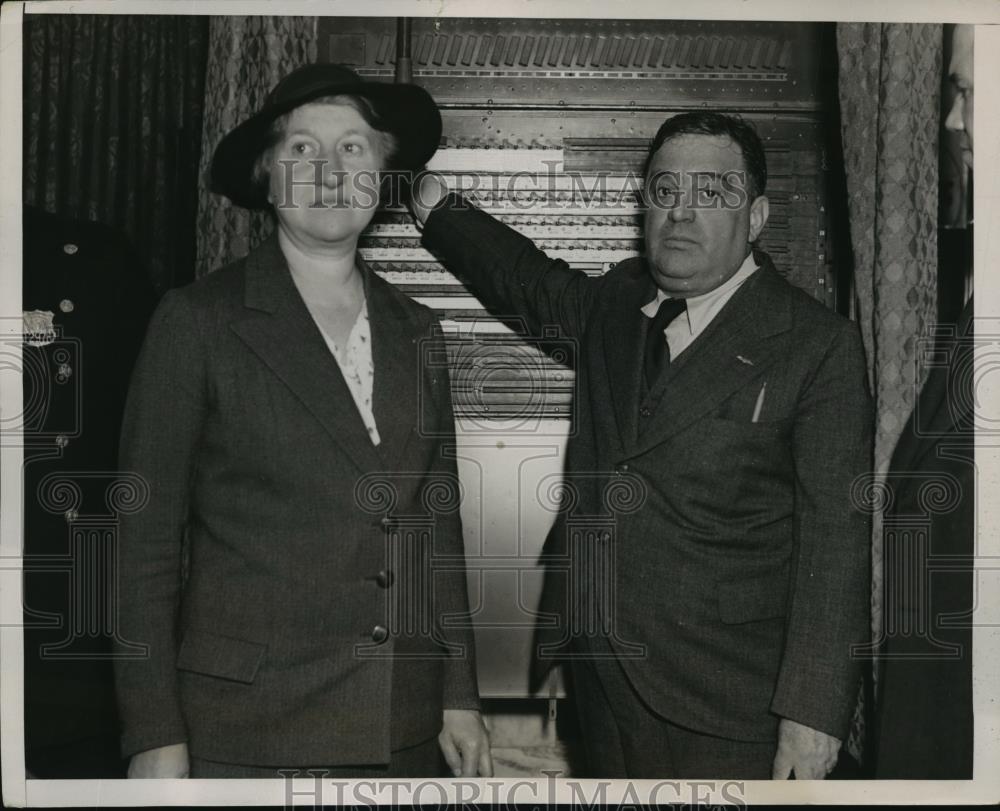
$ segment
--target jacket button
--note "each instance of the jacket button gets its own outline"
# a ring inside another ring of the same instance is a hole
[[[643,406],[640,410],[640,416],[644,418],[649,418],[651,415],[651,410],[648,406]]]
[[[65,520],[69,523],[73,523],[78,519],[79,515],[76,509],[70,509],[64,512],[64,516]]]
[[[606,530],[600,534],[600,540],[605,543],[609,543],[612,537],[610,531]]]
[[[383,588],[388,588],[392,586],[395,580],[394,573],[390,570],[380,570],[376,576],[376,583]]]
[[[395,523],[394,519],[390,518],[389,516],[385,516],[378,522],[384,531],[389,532],[394,527]]]
[[[371,632],[371,640],[377,643],[382,643],[388,638],[388,632],[386,628],[380,625],[376,625]]]
[[[60,434],[55,439],[55,443],[57,447],[61,448],[65,448],[69,442],[68,438],[64,435]]]
[[[620,475],[627,473],[629,470],[629,466],[626,462],[615,467],[616,473]]]

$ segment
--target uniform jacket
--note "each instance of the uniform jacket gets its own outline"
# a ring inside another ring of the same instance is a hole
[[[382,444],[373,446],[341,373],[295,286],[274,236],[249,256],[165,297],[150,326],[131,386],[122,436],[122,470],[139,473],[149,485],[120,527],[121,583],[120,615],[124,642],[148,645],[148,657],[122,660],[116,670],[125,754],[186,740],[193,757],[258,765],[340,765],[388,762],[390,750],[425,740],[440,730],[442,709],[477,707],[472,636],[460,623],[468,609],[455,461],[446,454],[455,441],[447,372],[433,314],[364,268],[375,371],[373,406]]]
[[[101,528],[113,529],[117,519],[107,499],[116,482],[117,446],[128,378],[156,300],[143,268],[124,233],[98,222],[71,220],[27,206],[24,211],[23,309],[51,322],[51,335],[29,335],[23,348],[24,388],[24,486],[25,734],[30,768],[43,776],[69,776],[47,773],[45,763],[33,759],[31,750],[106,736],[117,737],[117,722],[111,658],[114,616],[106,607],[110,599],[110,562]],[[96,565],[100,577],[71,577],[71,567]]]
[[[884,596],[882,654],[877,723],[876,777],[897,779],[971,779],[973,755],[972,639],[973,613],[976,603],[974,586],[976,471],[974,462],[973,395],[973,304],[970,298],[953,334],[940,340],[933,355],[936,360],[896,446],[886,480],[888,503],[883,522]]]
[[[613,649],[642,700],[670,721],[704,733],[745,740],[772,740],[780,716],[844,738],[859,686],[859,670],[851,658],[851,644],[867,641],[870,549],[868,520],[852,507],[852,484],[870,465],[871,413],[862,348],[855,326],[782,280],[764,253],[757,258],[762,267],[741,286],[701,336],[674,361],[646,398],[641,384],[646,322],[639,309],[656,295],[643,259],[628,260],[596,279],[545,256],[527,240],[454,196],[425,223],[424,242],[496,312],[523,317],[532,333],[555,324],[576,345],[574,414],[566,461],[568,499],[545,545],[547,572],[540,621],[543,656],[571,637],[580,637],[576,651]],[[766,383],[759,419],[752,417]]]

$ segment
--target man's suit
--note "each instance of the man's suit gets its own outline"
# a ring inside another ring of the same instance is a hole
[[[884,518],[885,595],[883,643],[876,734],[875,777],[899,779],[971,779],[973,762],[972,631],[975,602],[974,579],[976,478],[973,419],[973,304],[970,298],[952,336],[942,338],[934,349],[938,363],[931,371],[896,446],[885,483],[892,497]]]
[[[455,440],[447,370],[422,358],[444,356],[433,315],[364,268],[375,374],[373,408],[382,443],[373,446],[345,382],[293,281],[274,237],[247,257],[165,297],[151,324],[131,386],[122,440],[122,470],[139,473],[148,483],[148,503],[121,522],[121,625],[125,642],[149,645],[148,659],[120,661],[116,671],[126,755],[185,740],[197,759],[267,766],[387,763],[391,751],[424,741],[440,732],[443,708],[477,708],[472,633],[455,626],[454,618],[468,611],[460,521],[455,461],[444,453]],[[182,586],[182,537],[186,558]]]
[[[865,516],[852,508],[852,484],[870,465],[871,412],[860,340],[855,327],[781,279],[764,253],[757,257],[762,265],[738,290],[703,334],[671,364],[646,397],[641,384],[646,321],[639,309],[656,296],[644,259],[632,259],[594,279],[540,253],[529,241],[452,195],[426,219],[423,242],[495,312],[523,317],[532,335],[553,324],[577,343],[574,416],[566,463],[567,487],[573,492],[546,543],[547,576],[542,605],[543,621],[558,616],[558,628],[542,635],[548,653],[574,635],[573,654],[606,653],[609,643],[642,701],[667,720],[698,732],[743,741],[774,741],[779,715],[844,738],[860,679],[849,648],[868,639],[869,529]],[[613,635],[587,624],[594,616],[612,620]],[[593,560],[604,560],[609,577],[594,572]]]

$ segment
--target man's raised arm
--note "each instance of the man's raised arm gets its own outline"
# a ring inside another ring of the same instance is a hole
[[[474,206],[462,196],[449,192],[442,179],[431,173],[425,173],[413,189],[411,207],[418,221],[423,227],[423,245],[440,258],[447,269],[456,274],[495,315],[522,317],[532,335],[540,335],[543,327],[557,325],[565,337],[581,337],[604,277],[594,278],[579,270],[572,270],[563,260],[550,258],[525,237]]]

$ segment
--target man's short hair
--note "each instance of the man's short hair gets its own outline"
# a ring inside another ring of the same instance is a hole
[[[648,177],[648,172],[654,155],[666,141],[678,136],[690,134],[717,136],[727,136],[740,147],[748,177],[749,201],[753,200],[764,193],[767,177],[766,159],[762,143],[754,127],[737,115],[729,115],[711,111],[699,110],[679,114],[668,119],[662,124],[652,142],[644,168],[644,177]]]

